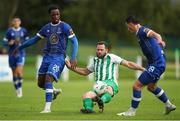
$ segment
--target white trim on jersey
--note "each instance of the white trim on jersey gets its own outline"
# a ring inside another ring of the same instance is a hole
[[[57,24],[50,23],[52,26],[56,26],[60,24],[61,22],[60,20]]]
[[[43,36],[38,33],[36,35],[38,36],[42,39],[45,37]]]
[[[68,36],[69,39],[75,36],[75,34],[73,34],[71,35]]]

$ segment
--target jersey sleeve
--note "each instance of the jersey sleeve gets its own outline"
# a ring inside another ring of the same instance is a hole
[[[113,63],[120,64],[121,64],[121,63],[124,59],[114,54],[110,54],[111,59]]]
[[[47,25],[45,25],[45,27],[44,25],[36,35],[40,37],[42,40],[45,36],[46,38]]]
[[[74,37],[75,35],[70,25],[66,23],[64,25],[64,31],[67,37],[70,38]]]
[[[94,72],[94,59],[92,58],[89,63],[87,67],[88,70],[92,72]]]
[[[140,34],[146,37],[149,37],[149,34],[152,30],[148,28],[144,27],[140,32]]]

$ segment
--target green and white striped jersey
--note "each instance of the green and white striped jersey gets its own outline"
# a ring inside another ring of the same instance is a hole
[[[114,54],[112,54],[108,53],[105,57],[101,59],[102,58],[94,57],[92,63],[90,63],[87,67],[88,70],[95,73],[95,79],[96,81],[111,80],[111,79],[114,80],[117,85],[118,85],[118,81],[117,83],[118,77],[118,66],[123,60],[122,58]]]

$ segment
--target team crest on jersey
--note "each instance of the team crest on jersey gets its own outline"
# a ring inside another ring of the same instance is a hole
[[[53,44],[57,44],[59,40],[58,36],[56,35],[58,34],[53,33],[50,37],[50,43]]]

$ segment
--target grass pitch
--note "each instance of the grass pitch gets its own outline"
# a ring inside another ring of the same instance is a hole
[[[96,113],[92,114],[81,114],[79,110],[82,106],[82,101],[81,96],[87,91],[92,89],[93,82],[88,81],[76,80],[72,80],[69,82],[59,82],[54,86],[63,88],[63,93],[53,102],[52,107],[52,113],[48,114],[42,114],[38,113],[44,108],[44,91],[38,88],[35,81],[30,81],[24,80],[23,87],[23,97],[19,100],[15,95],[14,86],[13,88],[12,83],[0,83],[0,120],[176,120],[180,119],[180,93],[179,95],[180,90],[179,85],[180,85],[180,81],[170,80],[160,80],[159,84],[165,91],[171,100],[177,107],[176,111],[173,112],[169,115],[163,115],[164,105],[155,97],[145,89],[144,89],[142,94],[143,98],[137,111],[137,115],[133,117],[124,117],[116,116],[116,113],[122,112],[127,110],[130,104],[130,100],[132,91],[133,80],[120,80],[119,85],[119,93],[114,97],[110,103],[105,105],[105,109],[103,113],[99,113],[97,106],[93,106]]]

